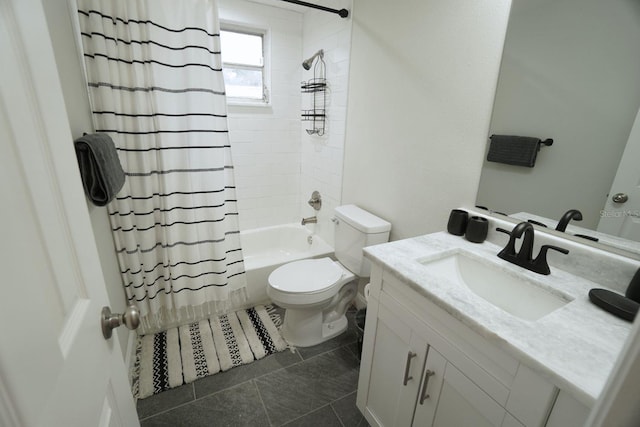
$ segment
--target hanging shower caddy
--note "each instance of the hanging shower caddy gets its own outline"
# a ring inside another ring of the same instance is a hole
[[[326,93],[327,89],[326,72],[326,66],[323,57],[323,50],[319,50],[316,54],[309,59],[303,62],[303,68],[309,69],[311,63],[316,56],[318,58],[314,67],[314,77],[307,81],[301,82],[301,92],[310,94],[309,104],[310,108],[302,110],[301,118],[303,122],[310,122],[305,131],[310,135],[314,135],[323,136],[325,132],[326,108]]]

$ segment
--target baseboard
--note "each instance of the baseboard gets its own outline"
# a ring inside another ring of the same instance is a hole
[[[124,352],[126,356],[125,357],[125,364],[128,369],[130,369],[135,361],[135,341],[138,335],[133,331],[128,331],[127,346]]]
[[[128,377],[130,385],[133,385],[134,377],[136,375],[135,371],[136,355],[137,350],[136,346],[137,340],[137,333],[134,331],[128,331],[127,346],[124,353],[125,355],[125,366],[127,369]],[[122,330],[126,330],[123,327]]]

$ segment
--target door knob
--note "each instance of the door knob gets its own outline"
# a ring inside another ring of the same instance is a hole
[[[613,194],[612,201],[615,203],[624,203],[628,201],[628,195],[624,193],[618,193],[614,195]]]
[[[109,339],[112,335],[112,330],[123,324],[129,329],[132,330],[136,329],[140,323],[140,313],[138,308],[134,305],[129,305],[123,314],[113,314],[108,306],[103,307],[101,314],[101,326],[103,335],[105,339]]]

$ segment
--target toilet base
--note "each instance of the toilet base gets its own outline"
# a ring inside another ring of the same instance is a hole
[[[291,345],[297,347],[308,347],[316,345],[335,337],[346,331],[348,326],[348,322],[344,314],[336,319],[329,322],[322,322],[323,314],[321,311],[313,312],[306,310],[286,309],[284,320],[281,331],[284,338]]]
[[[337,293],[330,298],[320,304],[296,304],[284,303],[273,298],[275,303],[286,309],[281,333],[290,345],[300,347],[308,347],[322,343],[344,332],[347,328],[348,324],[345,314],[349,305],[357,293],[357,285],[355,281],[350,281],[343,285]]]

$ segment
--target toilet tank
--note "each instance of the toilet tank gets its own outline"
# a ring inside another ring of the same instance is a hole
[[[370,277],[370,262],[364,258],[362,248],[383,243],[388,241],[391,227],[390,223],[354,205],[344,205],[335,208],[335,256],[345,267],[358,276],[363,277]]]

